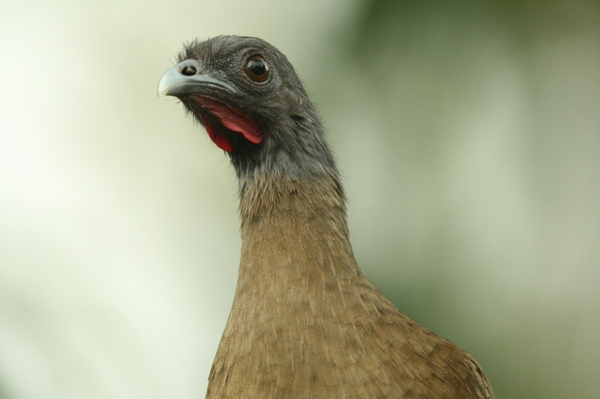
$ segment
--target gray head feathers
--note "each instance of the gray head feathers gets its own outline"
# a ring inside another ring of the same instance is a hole
[[[314,107],[292,65],[283,54],[270,44],[258,38],[235,36],[220,36],[203,41],[192,41],[178,55],[178,65],[174,67],[181,76],[185,88],[175,94],[207,129],[213,141],[228,152],[241,184],[257,175],[287,178],[315,178],[326,176],[339,180],[338,174],[331,151],[326,141],[323,127]],[[236,119],[248,117],[249,124],[255,125],[260,133],[260,143],[249,142],[246,137],[227,124],[232,117]],[[210,107],[199,106],[194,99],[203,96],[219,101],[231,109],[212,113]],[[258,66],[263,81],[254,81],[251,68]],[[187,60],[195,60],[197,67],[192,70],[185,67]],[[197,77],[194,84],[189,83],[193,73]],[[204,77],[203,85],[198,83],[198,77]],[[221,115],[229,112],[235,115]],[[220,86],[214,82],[223,82]]]

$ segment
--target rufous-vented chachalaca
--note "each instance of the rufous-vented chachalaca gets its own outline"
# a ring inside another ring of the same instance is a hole
[[[239,180],[242,249],[237,288],[230,315],[210,373],[207,398],[274,398],[348,399],[355,398],[446,398],[450,399],[493,398],[492,388],[478,363],[462,349],[415,323],[395,308],[364,276],[355,260],[349,239],[344,190],[319,117],[292,65],[282,53],[261,39],[235,36],[220,36],[204,41],[193,41],[178,56],[178,64],[164,74],[158,85],[159,96],[176,96],[201,123],[216,145],[228,153]]]

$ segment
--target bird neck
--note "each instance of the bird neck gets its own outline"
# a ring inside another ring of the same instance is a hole
[[[258,295],[264,301],[271,296],[279,301],[305,300],[309,297],[322,297],[330,284],[337,286],[336,280],[341,278],[348,282],[362,275],[356,263],[350,243],[346,215],[344,192],[338,180],[332,177],[294,178],[275,178],[264,177],[252,179],[240,188],[240,202],[242,249],[236,301],[246,302],[241,297]],[[302,292],[290,292],[290,287],[294,287]]]
[[[245,139],[243,148],[236,149],[228,154],[235,170],[241,187],[249,183],[260,185],[262,180],[269,179],[278,183],[288,180],[318,180],[325,176],[331,177],[334,181],[339,182],[339,174],[332,154],[326,139],[324,129],[311,103],[307,98],[305,103],[295,112],[294,108],[283,110],[275,117],[277,123],[267,124],[261,131],[264,137],[262,142],[256,145],[249,144]],[[278,115],[292,113],[294,117],[287,118]],[[240,134],[236,134],[232,139],[239,138]]]

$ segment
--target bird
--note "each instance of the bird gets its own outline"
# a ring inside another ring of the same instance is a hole
[[[228,155],[238,180],[241,250],[237,285],[231,310],[210,371],[206,398],[303,398],[492,399],[495,395],[487,377],[474,358],[456,345],[436,335],[404,315],[374,287],[357,265],[350,241],[346,210],[346,197],[323,125],[296,71],[285,55],[268,42],[254,37],[224,35],[203,40],[193,39],[177,55],[177,64],[165,72],[158,83],[158,97],[175,96],[206,130],[211,140]]]

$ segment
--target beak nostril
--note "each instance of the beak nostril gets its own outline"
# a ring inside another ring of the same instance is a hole
[[[185,76],[194,76],[197,72],[196,66],[186,65],[181,68],[180,73]]]

